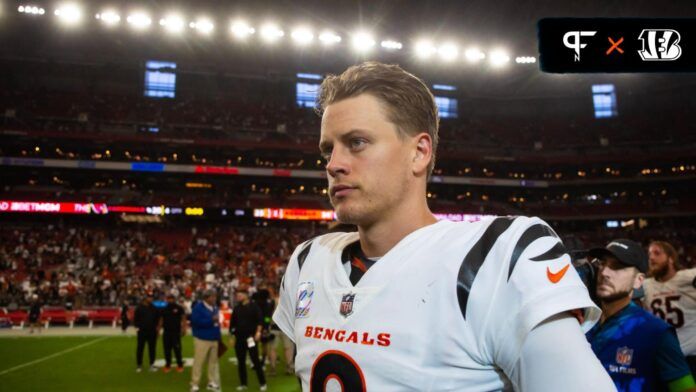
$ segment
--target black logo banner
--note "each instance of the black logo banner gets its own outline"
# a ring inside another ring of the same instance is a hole
[[[540,65],[542,71],[552,73],[618,73],[641,72],[696,72],[696,19],[600,18],[545,18],[538,21],[538,33]]]

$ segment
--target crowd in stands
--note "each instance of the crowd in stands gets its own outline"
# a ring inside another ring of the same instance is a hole
[[[67,224],[37,225],[3,224],[0,231],[0,306],[10,311],[27,307],[35,294],[44,305],[80,309],[91,306],[119,306],[125,303],[136,304],[143,295],[150,294],[162,299],[170,293],[191,301],[200,291],[210,288],[218,289],[221,300],[231,300],[238,285],[276,289],[279,285],[289,257],[298,244],[314,235],[309,229],[286,228],[282,227],[250,228],[223,226],[192,227],[90,226]],[[589,248],[619,237],[631,238],[645,245],[655,239],[668,240],[679,251],[681,266],[696,267],[696,229],[691,227],[667,228],[657,225],[639,230],[574,230],[557,228],[569,249]]]
[[[19,226],[3,225],[0,232],[0,306],[13,310],[28,305],[35,294],[44,305],[80,309],[86,306],[118,306],[124,303],[135,304],[143,295],[152,294],[159,299],[170,293],[190,300],[200,290],[211,288],[219,289],[220,299],[231,299],[238,285],[278,287],[288,259],[295,246],[310,233],[304,230],[237,228],[143,228],[129,227],[109,228],[70,226]]]
[[[58,140],[37,142],[17,141],[0,146],[0,155],[8,157],[127,162],[151,162],[171,164],[282,169],[323,170],[326,162],[320,158],[316,145],[312,145],[308,151],[284,151],[256,149],[252,152],[236,150],[231,146],[187,146],[183,145],[174,147],[155,143],[127,142],[113,143],[110,147],[106,148],[90,143],[80,143],[73,140]],[[636,178],[657,178],[667,176],[683,176],[696,174],[696,162],[693,158],[674,156],[673,161],[661,162],[636,162],[586,163],[575,159],[568,163],[561,163],[550,165],[486,161],[481,162],[475,159],[456,159],[446,156],[438,158],[434,175],[502,179],[559,181],[597,179]]]
[[[86,94],[78,92],[8,89],[0,93],[0,126],[9,129],[58,131],[66,133],[119,134],[156,130],[159,136],[182,138],[225,140],[281,141],[317,145],[320,119],[310,108],[297,107],[291,95],[271,94],[258,98],[259,93],[242,93],[231,95],[179,96],[175,99],[152,99],[142,95],[110,94]],[[536,118],[532,116],[526,120],[502,118],[485,118],[463,113],[458,119],[444,119],[441,124],[442,152],[476,148],[498,150],[505,148],[539,149],[600,148],[603,139],[613,145],[648,145],[693,142],[693,125],[685,118],[680,118],[668,128],[656,118],[634,118],[625,115],[620,121],[605,120],[598,124],[594,119]],[[474,108],[467,108],[466,113],[476,112]]]

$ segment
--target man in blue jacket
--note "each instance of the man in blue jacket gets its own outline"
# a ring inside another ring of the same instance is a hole
[[[588,255],[599,260],[596,291],[603,313],[599,323],[586,334],[593,350],[604,366],[620,392],[663,391],[677,392],[690,391],[696,387],[673,328],[663,321],[655,317],[631,301],[633,291],[641,287],[648,265],[647,253],[637,242],[624,239],[618,239],[611,242],[604,248],[592,249]]]
[[[217,295],[215,290],[210,289],[203,292],[203,300],[196,303],[193,307],[190,319],[191,320],[192,334],[194,338],[194,358],[191,385],[191,392],[195,392],[199,391],[199,383],[204,363],[207,361],[208,365],[208,380],[207,389],[215,392],[220,391],[220,381],[218,363],[218,343],[221,339],[221,335],[219,319],[219,310],[216,304]]]

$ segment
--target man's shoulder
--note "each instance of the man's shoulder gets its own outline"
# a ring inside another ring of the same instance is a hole
[[[345,246],[358,240],[359,236],[357,232],[334,232],[317,236],[307,240],[298,245],[297,249],[299,250],[298,256],[304,252],[308,252],[315,247],[322,247],[332,252],[335,251],[342,251]]]
[[[690,268],[677,271],[675,277],[678,281],[678,284],[683,285],[687,285],[691,287],[696,287],[696,268]]]
[[[459,242],[463,245],[467,243],[473,238],[484,238],[488,242],[494,243],[498,246],[505,246],[505,243],[497,241],[501,236],[520,235],[527,229],[533,226],[538,226],[545,229],[539,230],[539,234],[557,236],[545,221],[537,217],[517,216],[492,216],[473,222],[448,222],[448,224],[441,226],[440,230],[444,231],[447,234],[441,237],[443,241],[448,242],[454,241],[455,243]]]
[[[638,317],[644,320],[640,325],[642,330],[646,331],[647,333],[651,333],[660,334],[670,329],[671,327],[669,324],[660,318],[652,314],[652,313],[641,307],[636,305],[633,309],[633,313],[634,317]]]
[[[508,215],[502,216],[487,216],[479,220],[473,221],[465,221],[449,222],[450,224],[444,229],[449,230],[473,230],[488,227],[491,225],[499,225],[506,228],[517,228],[530,226],[534,224],[538,224],[549,225],[540,218],[535,216]]]

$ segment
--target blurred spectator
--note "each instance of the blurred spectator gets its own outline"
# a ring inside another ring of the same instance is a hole
[[[587,336],[593,350],[608,372],[619,391],[649,391],[668,390],[672,392],[693,390],[696,386],[679,344],[678,340],[673,328],[636,305],[631,299],[634,290],[640,288],[648,269],[647,255],[642,247],[636,242],[623,239],[618,239],[611,242],[604,248],[591,249],[589,255],[599,260],[596,291],[603,311],[600,321],[588,332]]]
[[[28,317],[30,327],[29,334],[33,333],[35,328],[41,333],[40,318],[42,311],[42,307],[39,301],[38,295],[34,294],[32,297],[32,302],[29,310]]]
[[[229,331],[232,338],[237,358],[237,364],[240,383],[238,390],[242,390],[247,388],[246,358],[248,352],[255,372],[259,382],[261,391],[265,391],[267,387],[263,366],[259,359],[259,354],[258,345],[261,341],[264,322],[262,310],[255,302],[250,301],[248,287],[246,286],[240,286],[236,291],[236,297],[237,303],[232,312]]]
[[[173,350],[177,363],[177,372],[183,372],[183,365],[181,343],[181,337],[186,333],[186,315],[183,307],[177,303],[175,296],[171,293],[167,295],[167,305],[162,311],[162,316],[160,320],[163,331],[163,344],[166,364],[163,370],[167,374],[171,368],[171,356]]]
[[[158,335],[159,312],[152,303],[153,297],[149,294],[144,296],[141,304],[136,307],[134,317],[134,325],[137,330],[137,349],[136,353],[137,367],[136,371],[141,373],[143,358],[144,346],[148,345],[149,371],[153,372],[158,369],[154,366],[155,359],[157,335]]]
[[[124,301],[121,307],[120,313],[121,323],[121,328],[123,333],[125,333],[130,323],[129,314],[128,316],[129,308],[128,303]]]
[[[217,302],[217,292],[211,288],[203,292],[202,300],[197,302],[193,307],[192,312],[190,317],[193,337],[194,337],[194,358],[191,385],[191,392],[197,392],[199,389],[199,384],[204,364],[207,363],[208,369],[207,378],[208,380],[207,389],[213,391],[220,391],[220,379],[218,359],[218,344],[220,343],[221,337],[219,318],[219,309],[216,304]]]
[[[652,241],[648,249],[650,272],[650,277],[644,282],[645,296],[644,305],[646,309],[675,328],[681,345],[682,350],[686,357],[692,372],[696,376],[696,268],[680,269],[678,252],[672,245],[664,241]]]

